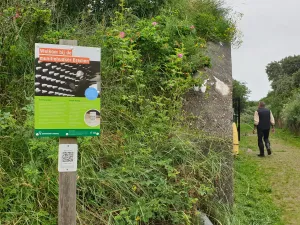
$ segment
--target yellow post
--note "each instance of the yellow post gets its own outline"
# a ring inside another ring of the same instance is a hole
[[[238,134],[237,127],[235,123],[232,124],[233,132],[233,153],[235,156],[239,154],[239,145]]]

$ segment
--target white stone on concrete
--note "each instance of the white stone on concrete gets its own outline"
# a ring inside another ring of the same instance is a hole
[[[227,96],[230,92],[230,90],[229,86],[225,84],[225,83],[214,76],[214,77],[216,81],[216,85],[215,87],[218,92],[224,96]]]

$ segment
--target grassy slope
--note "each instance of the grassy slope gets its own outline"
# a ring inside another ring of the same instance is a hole
[[[268,181],[268,178],[261,165],[252,155],[245,153],[249,149],[256,150],[256,136],[244,136],[247,132],[251,131],[251,127],[244,125],[242,128],[242,136],[240,144],[240,153],[235,162],[235,201],[234,212],[235,216],[239,222],[234,223],[244,225],[244,224],[267,225],[267,224],[274,225],[284,224],[283,223],[280,218],[281,212],[275,205],[272,199],[272,189]]]
[[[199,201],[203,204],[214,189],[213,181],[220,176],[220,165],[224,164],[225,156],[203,157],[201,151],[219,149],[221,145],[224,152],[227,145],[217,140],[196,139],[193,133],[177,127],[173,117],[177,117],[181,100],[178,95],[195,82],[193,79],[185,79],[187,75],[207,65],[209,61],[205,54],[205,40],[228,41],[236,31],[230,22],[226,23],[224,10],[217,8],[221,5],[199,0],[199,7],[167,7],[160,17],[146,20],[132,26],[135,16],[128,13],[119,14],[110,27],[103,27],[104,21],[96,26],[91,23],[90,14],[81,14],[78,18],[68,17],[65,28],[57,30],[49,24],[56,23],[60,20],[53,15],[50,21],[51,11],[39,8],[42,3],[32,4],[24,0],[16,7],[8,2],[9,18],[21,9],[22,15],[16,20],[4,19],[6,36],[4,53],[9,52],[1,70],[10,77],[18,77],[12,81],[7,78],[7,86],[0,98],[0,102],[11,114],[0,116],[0,127],[3,123],[5,127],[4,137],[0,137],[0,224],[56,224],[57,206],[57,139],[32,139],[33,119],[33,105],[31,99],[24,101],[24,95],[32,96],[33,87],[26,83],[33,84],[32,47],[36,40],[45,43],[58,43],[58,39],[77,39],[82,46],[103,46],[102,74],[103,88],[102,101],[102,134],[100,139],[79,139],[80,155],[78,174],[78,221],[82,224],[107,224],[114,220],[117,225],[124,224],[149,223],[157,220],[163,223],[181,224],[194,216]],[[121,31],[127,35],[123,38],[118,38]],[[187,1],[175,0],[185,6]],[[178,53],[184,53],[183,58],[178,57]],[[154,21],[158,22],[158,26],[151,25]],[[178,102],[171,100],[172,95]],[[1,12],[7,8],[1,6]],[[76,23],[77,19],[83,23]],[[26,72],[24,64],[28,67]],[[191,16],[190,20],[185,19]]]

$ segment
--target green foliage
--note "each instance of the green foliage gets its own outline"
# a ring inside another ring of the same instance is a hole
[[[235,80],[233,80],[233,99],[239,98],[240,100],[240,107],[242,112],[244,111],[247,106],[248,95],[252,92],[248,89],[248,88],[245,83]]]
[[[276,80],[283,74],[283,70],[280,64],[281,63],[275,62],[271,62],[271,63],[267,65],[266,70],[266,72],[270,81]]]
[[[295,73],[299,71],[300,67],[300,56],[289,56],[277,62],[276,61],[271,63],[267,65],[266,71],[268,75],[270,81],[274,81],[281,77],[282,76],[291,76]]]
[[[290,76],[291,75],[296,72],[299,71],[300,67],[300,56],[299,56],[293,55],[295,56],[290,56],[281,60],[281,66],[284,73]]]
[[[284,99],[290,97],[292,93],[294,86],[294,82],[293,77],[281,77],[274,81],[272,83],[272,87],[274,90],[274,94],[282,99]]]
[[[244,153],[241,153],[237,159],[235,165],[235,179],[236,177],[235,184],[236,202],[234,208],[234,212],[235,218],[238,222],[232,224],[255,224],[284,225],[280,218],[280,211],[274,204],[271,197],[272,190],[267,182],[267,176],[259,166],[257,162],[256,162]],[[249,147],[245,142],[240,145],[245,148]]]
[[[293,79],[293,85],[297,88],[299,88],[300,86],[300,68],[297,72],[293,73],[292,77]]]
[[[300,123],[300,94],[296,94],[284,107],[282,115],[283,118],[286,126],[293,131],[297,132],[299,131]]]
[[[19,79],[22,75],[32,73],[33,53],[34,44],[47,28],[50,24],[51,20],[51,11],[47,9],[41,8],[35,4],[27,5],[23,3],[23,4],[14,5],[12,4],[0,9],[0,75],[1,73],[0,89],[2,90],[7,88],[7,84],[14,78]]]
[[[254,113],[258,108],[258,104],[255,106],[249,106],[245,109],[241,115],[241,123],[243,123],[251,125],[251,127],[253,127],[254,119]]]
[[[281,217],[281,211],[274,203],[271,194],[273,193],[269,183],[267,174],[253,157],[245,152],[249,149],[255,150],[257,147],[256,137],[251,137],[243,134],[250,134],[253,128],[247,124],[241,124],[241,130],[242,136],[240,144],[240,153],[235,162],[235,197],[236,201],[233,210],[234,216],[232,224],[258,224],[281,225],[283,224]]]
[[[247,106],[250,107],[257,107],[259,103],[259,101],[247,101]]]
[[[296,146],[294,147],[300,148],[300,139],[299,135],[296,134],[287,129],[277,129],[274,135],[276,137],[274,138],[279,138],[287,143],[289,143],[289,145]]]
[[[85,12],[87,6],[85,1],[70,5],[70,1],[60,1],[55,6],[46,1],[35,3],[22,2],[18,8],[14,2],[0,5],[2,11],[9,12],[13,17],[18,11],[21,16],[7,21],[1,33],[5,38],[1,45],[1,77],[0,116],[0,220],[5,224],[56,224],[58,199],[57,166],[57,139],[34,139],[33,134],[33,70],[32,66],[34,42],[58,43],[59,39],[77,39],[82,46],[102,46],[102,65],[102,136],[98,138],[79,138],[78,184],[77,197],[78,220],[84,224],[197,224],[199,207],[213,216],[216,191],[225,170],[230,171],[226,166],[227,154],[231,148],[230,140],[208,137],[187,127],[181,113],[182,95],[195,85],[201,86],[202,79],[192,79],[195,72],[211,64],[206,52],[206,40],[230,41],[230,35],[226,36],[227,24],[224,13],[218,5],[205,3],[197,11],[191,1],[182,1],[158,10],[163,1],[128,1],[132,9],[125,8],[125,0],[119,5],[111,1],[112,12],[116,6],[119,10],[109,17],[109,27],[105,22],[97,23],[96,12]],[[205,35],[199,32],[205,24],[196,24],[199,13],[204,13],[208,16],[213,13],[213,20],[209,22],[218,28]],[[179,13],[180,6],[185,4],[189,6],[184,13]],[[92,4],[109,4],[108,0],[102,3],[98,1]],[[226,212],[223,208],[218,217]],[[146,16],[157,14],[150,19]],[[147,5],[154,6],[148,10]]]
[[[53,4],[56,10],[55,16],[58,18],[61,23],[70,22],[72,23],[72,18],[81,17],[84,12],[88,13],[89,17],[94,17],[99,21],[107,17],[112,17],[116,9],[118,10],[120,6],[120,0],[106,0],[102,1],[80,0],[67,0],[63,1],[57,0],[52,1],[50,0],[44,0],[49,4]],[[156,15],[161,7],[168,1],[166,0],[124,0],[125,7],[131,8],[132,12],[135,16],[149,18]],[[109,22],[109,20],[106,21]]]
[[[281,98],[279,102],[279,100],[274,93],[274,91],[270,91],[266,97],[262,99],[266,104],[270,106],[270,108],[272,111],[273,115],[275,118],[275,120],[278,120],[280,118],[282,109],[284,104]]]
[[[300,71],[300,56],[289,56],[277,62],[273,62],[268,65],[266,70],[273,89],[268,95],[265,100],[270,104],[275,117],[277,117],[277,120],[283,119],[286,127],[287,127],[294,131],[299,131],[299,127],[297,127],[297,104],[294,100],[299,93]]]
[[[210,14],[202,13],[197,16],[196,21],[195,23],[198,28],[199,26],[199,31],[198,31],[200,35],[205,37],[210,40],[223,41],[231,41],[235,32],[235,27],[229,21],[225,20],[224,19],[223,17],[219,17],[219,18],[212,15]]]

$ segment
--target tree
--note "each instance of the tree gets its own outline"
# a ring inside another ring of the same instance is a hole
[[[272,62],[266,66],[266,72],[271,83],[272,90],[265,99],[266,102],[270,107],[277,121],[284,121],[283,125],[287,127],[293,131],[299,131],[299,103],[300,73],[300,55],[296,55],[290,56],[284,58],[279,61]]]
[[[300,86],[300,70],[299,70],[293,74],[293,83],[296,88],[299,88]]]
[[[281,61],[281,66],[284,73],[285,74],[289,76],[292,76],[292,74],[300,70],[300,55],[296,56],[291,56],[287,57],[282,60]]]
[[[280,63],[278,62],[271,62],[271,63],[267,65],[266,72],[268,76],[268,79],[271,81],[277,80],[279,76],[281,76],[283,73],[283,71]]]
[[[273,82],[284,77],[289,77],[296,73],[300,70],[300,55],[298,56],[290,56],[283,59],[277,62],[278,61],[271,62],[271,63],[267,65],[266,70],[269,80]]]
[[[300,122],[300,97],[299,93],[297,94],[295,94],[291,100],[284,106],[282,114],[283,119],[286,127],[295,132],[299,132]]]
[[[285,76],[287,77],[282,76],[277,79],[278,80],[273,81],[271,85],[274,91],[274,94],[281,97],[282,100],[291,96],[294,88],[294,80],[292,76]]]
[[[238,98],[240,98],[241,106],[241,111],[244,111],[247,106],[247,102],[249,95],[251,92],[246,85],[246,83],[235,80],[233,80],[233,99]]]

